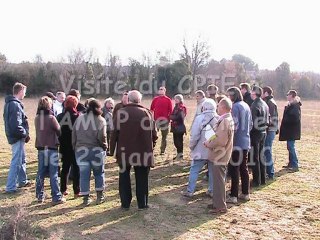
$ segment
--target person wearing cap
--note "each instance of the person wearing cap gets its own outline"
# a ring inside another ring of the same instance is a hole
[[[160,155],[164,155],[167,144],[167,137],[169,130],[170,115],[172,111],[172,107],[173,108],[171,99],[167,96],[166,95],[166,88],[163,86],[161,86],[158,91],[158,96],[155,97],[152,101],[150,109],[153,113],[155,122],[156,124],[156,128],[161,131],[161,137],[162,135],[160,150]]]
[[[295,141],[301,139],[301,103],[300,98],[295,90],[290,90],[287,94],[288,103],[284,110],[283,117],[281,122],[279,138],[280,141],[287,141],[287,147],[289,154],[289,160],[288,164],[283,167],[294,171],[298,171],[299,169],[298,159],[295,148]]]
[[[208,164],[209,174],[209,181],[207,195],[212,196],[212,181],[211,162],[208,162],[208,156],[209,152],[208,148],[204,147],[203,142],[206,141],[206,133],[209,133],[209,130],[215,128],[219,117],[216,112],[216,105],[213,99],[208,99],[202,103],[202,110],[201,114],[196,117],[191,129],[189,148],[190,148],[192,160],[191,165],[188,185],[186,191],[182,191],[182,195],[188,197],[192,197],[195,191],[197,179],[200,172],[205,165]]]
[[[279,131],[278,122],[278,110],[277,105],[274,99],[273,92],[272,88],[268,86],[264,87],[263,88],[263,99],[267,104],[269,108],[270,119],[269,124],[267,130],[267,134],[265,142],[265,148],[264,153],[266,164],[266,171],[267,175],[270,180],[274,179],[274,162],[272,156],[272,147],[275,136],[278,132]]]

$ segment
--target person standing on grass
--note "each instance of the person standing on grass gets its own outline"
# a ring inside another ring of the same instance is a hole
[[[117,115],[118,110],[122,108],[128,104],[128,91],[124,91],[122,97],[121,102],[116,104],[114,107],[113,112],[113,121]]]
[[[227,90],[227,94],[233,104],[232,107],[232,111],[231,111],[235,126],[234,125],[235,133],[234,131],[233,149],[232,153],[231,160],[228,165],[228,171],[231,178],[231,193],[227,199],[227,203],[232,203],[234,204],[238,202],[238,198],[246,201],[250,200],[249,191],[249,175],[247,163],[248,161],[248,152],[250,148],[250,132],[252,128],[252,118],[250,108],[243,100],[243,97],[238,87],[232,87]],[[239,187],[239,173],[240,173],[242,189],[241,193],[238,197]]]
[[[213,130],[216,126],[219,117],[216,112],[216,105],[213,99],[207,99],[202,105],[202,113],[196,117],[191,129],[190,142],[189,146],[191,151],[192,161],[190,170],[188,186],[186,191],[182,191],[182,195],[188,197],[192,197],[195,191],[197,181],[199,173],[204,165],[208,164],[209,175],[208,177],[209,181],[207,195],[212,196],[212,171],[211,162],[208,162],[208,148],[204,147],[203,142],[207,139],[205,135],[209,134],[210,129],[213,135]]]
[[[49,171],[50,182],[52,201],[53,204],[60,204],[65,202],[65,199],[63,198],[59,188],[58,177],[58,163],[59,159],[58,148],[59,143],[58,138],[60,134],[60,127],[58,122],[51,112],[52,105],[52,101],[49,97],[45,96],[39,100],[37,117],[36,115],[35,119],[35,123],[36,137],[35,146],[38,151],[38,170],[36,180],[36,196],[39,203],[43,203],[45,198],[44,189],[44,180],[47,173]]]
[[[250,89],[250,85],[247,83],[241,83],[240,85],[240,89],[243,96],[243,101],[249,105],[250,108],[254,100],[252,99]]]
[[[253,86],[251,93],[251,98],[254,100],[251,106],[251,112],[253,124],[253,127],[250,133],[251,144],[252,148],[250,154],[252,153],[253,157],[253,164],[252,168],[253,180],[253,186],[257,187],[266,183],[266,173],[265,166],[264,153],[263,153],[267,130],[269,123],[269,109],[267,104],[261,99],[263,91],[259,86]]]
[[[111,133],[114,129],[113,120],[113,113],[112,115],[114,104],[114,100],[111,98],[107,98],[104,103],[104,105],[102,109],[103,112],[102,115],[105,119],[107,124],[107,142],[108,146],[107,151],[107,156],[111,155],[110,154],[110,149],[109,151],[110,143]]]
[[[90,190],[90,180],[91,170],[93,171],[95,182],[95,188],[97,196],[96,204],[100,204],[104,202],[105,176],[104,169],[107,145],[106,136],[106,122],[102,115],[101,105],[98,100],[93,99],[88,104],[88,108],[85,114],[79,116],[74,124],[72,132],[72,142],[80,172],[80,195],[83,196],[83,205],[87,206],[91,204],[91,199],[89,198]]]
[[[26,167],[25,144],[30,141],[29,132],[29,127],[26,115],[24,111],[24,107],[21,101],[24,99],[26,92],[27,87],[21,83],[16,82],[13,87],[13,95],[10,95],[5,98],[4,112],[3,115],[6,135],[8,142],[12,147],[12,158],[8,175],[6,187],[6,193],[14,193],[17,191],[17,187],[27,187],[31,185],[27,178]]]
[[[196,101],[197,104],[196,108],[196,112],[192,123],[193,123],[196,117],[202,113],[202,105],[206,99],[205,94],[202,90],[197,90],[195,93]]]
[[[267,104],[269,108],[269,119],[270,117],[269,124],[267,130],[267,136],[266,136],[264,153],[266,166],[266,171],[268,179],[272,180],[274,177],[275,172],[274,167],[274,162],[272,156],[272,147],[275,136],[278,132],[279,131],[278,122],[278,108],[273,96],[273,91],[271,87],[267,86],[268,87],[263,87],[263,99]]]
[[[65,101],[66,97],[65,93],[63,92],[57,92],[56,94],[56,98],[54,102],[53,103],[53,110],[54,116],[58,116],[59,114],[63,112],[63,102]]]
[[[62,164],[61,177],[60,179],[61,183],[61,191],[64,195],[68,195],[67,188],[68,176],[71,168],[74,196],[76,199],[79,195],[80,191],[79,180],[80,176],[79,175],[79,168],[76,161],[75,155],[72,144],[72,132],[73,126],[75,122],[79,115],[76,109],[78,104],[78,100],[76,97],[69,95],[66,99],[64,103],[64,112],[60,114],[56,117],[61,127],[61,134],[59,138],[60,145],[59,150],[61,157]]]
[[[136,184],[136,194],[139,211],[148,208],[148,183],[150,167],[154,167],[154,159],[153,152],[157,137],[157,136],[151,111],[142,106],[141,105],[142,94],[136,90],[131,90],[128,95],[129,104],[118,110],[118,113],[115,117],[115,128],[111,136],[110,154],[112,155],[116,152],[116,159],[119,166],[119,191],[121,203],[121,208],[125,210],[129,210],[132,199],[131,182],[130,175],[131,167],[133,166],[135,174]]]
[[[171,124],[171,131],[173,134],[174,145],[175,145],[177,151],[177,155],[173,158],[177,160],[182,160],[183,158],[183,137],[185,133],[186,135],[186,127],[184,122],[187,112],[187,110],[184,104],[184,100],[182,94],[178,94],[174,96],[175,106],[170,116]]]
[[[232,152],[233,147],[234,127],[234,122],[231,114],[232,104],[231,100],[227,98],[220,99],[218,106],[218,110],[219,118],[215,132],[215,136],[204,142],[204,146],[209,149],[209,154],[208,159],[212,162],[211,169],[212,167],[213,183],[213,203],[208,206],[210,208],[209,213],[216,214],[225,213],[227,212],[226,199],[225,183],[226,171],[227,165],[230,159]]]
[[[164,155],[167,144],[167,137],[169,130],[170,114],[172,113],[173,105],[172,107],[172,102],[170,98],[166,96],[166,88],[163,86],[161,86],[158,91],[158,96],[155,97],[152,101],[150,109],[153,112],[154,118],[156,125],[157,130],[161,130],[161,137],[162,135],[160,150],[160,155]]]
[[[295,90],[290,90],[287,94],[288,103],[284,110],[283,117],[281,123],[279,141],[287,141],[287,148],[289,152],[289,160],[288,164],[283,167],[295,171],[299,171],[298,159],[295,148],[295,141],[301,139],[301,103],[300,98]]]

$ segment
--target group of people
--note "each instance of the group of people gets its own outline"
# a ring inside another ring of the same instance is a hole
[[[80,92],[72,88],[67,95],[61,91],[55,95],[48,93],[40,98],[34,123],[36,133],[35,146],[38,152],[38,171],[36,179],[36,196],[39,203],[44,202],[44,180],[47,175],[50,179],[52,203],[57,204],[66,202],[64,196],[69,194],[67,187],[68,176],[72,175],[74,198],[83,197],[83,205],[89,205],[92,201],[90,197],[90,176],[93,171],[97,204],[104,202],[105,178],[104,168],[106,156],[115,156],[119,167],[119,191],[122,209],[129,209],[132,199],[130,172],[133,166],[135,174],[138,209],[148,209],[148,179],[150,168],[154,166],[154,149],[157,138],[157,132],[161,133],[160,155],[165,154],[169,129],[173,134],[173,141],[176,148],[176,155],[174,159],[183,160],[184,136],[187,132],[185,121],[187,111],[182,94],[174,95],[174,105],[166,93],[165,87],[161,86],[149,109],[141,105],[142,95],[138,90],[124,91],[120,104],[115,104],[113,98],[107,98],[102,105],[97,99],[89,98],[84,104],[80,103]],[[213,203],[210,207],[213,214],[226,212],[226,202],[235,203],[240,199],[249,200],[249,176],[248,167],[252,168],[253,186],[266,184],[266,178],[274,179],[274,171],[272,153],[272,144],[278,131],[278,111],[271,87],[262,88],[255,86],[251,89],[248,84],[244,83],[237,87],[230,87],[224,96],[218,94],[218,86],[209,85],[205,94],[202,90],[196,91],[197,109],[191,127],[189,145],[192,157],[188,186],[182,194],[188,198],[194,195],[198,176],[202,168],[207,164],[209,184],[207,193],[213,198]],[[13,86],[13,95],[6,96],[4,111],[5,130],[8,141],[12,146],[12,158],[6,188],[6,193],[15,193],[19,187],[31,186],[26,174],[25,143],[30,141],[28,120],[22,103],[27,87],[19,82]],[[295,140],[300,139],[301,131],[301,103],[296,91],[290,90],[287,96],[288,104],[285,108],[280,129],[280,140],[287,141],[290,161],[286,167],[298,171],[298,160],[295,149]],[[225,184],[226,172],[231,178],[231,195],[226,199]],[[239,174],[242,182],[242,192],[238,197]],[[60,158],[62,163],[59,187],[58,175]]]

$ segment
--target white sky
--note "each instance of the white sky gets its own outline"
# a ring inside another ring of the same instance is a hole
[[[65,0],[46,1],[36,0],[19,1],[15,0],[0,1],[1,23],[0,52],[5,54],[10,62],[33,61],[36,54],[41,54],[45,61],[58,61],[69,53],[71,49],[81,48],[88,49],[93,48],[103,63],[108,51],[120,56],[124,63],[128,57],[140,58],[143,53],[154,55],[158,49],[162,52],[171,49],[177,58],[182,49],[182,39],[186,36],[190,43],[200,35],[210,43],[211,56],[218,61],[223,58],[230,59],[233,54],[239,53],[249,57],[259,64],[260,69],[274,69],[284,61],[289,63],[292,71],[315,71],[320,73],[320,40],[319,27],[320,19],[319,8],[316,0],[291,1],[269,0],[228,0],[214,1],[196,0],[192,1],[166,0],[157,1],[149,0],[123,0],[105,1],[93,0],[87,1]]]

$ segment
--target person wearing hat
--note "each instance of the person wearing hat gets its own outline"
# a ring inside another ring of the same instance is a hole
[[[288,90],[287,97],[288,103],[284,110],[283,117],[281,122],[279,138],[280,141],[287,141],[287,147],[289,154],[289,160],[288,164],[283,167],[295,171],[299,171],[298,159],[295,148],[295,141],[300,140],[301,136],[301,103],[300,98],[295,90]]]

